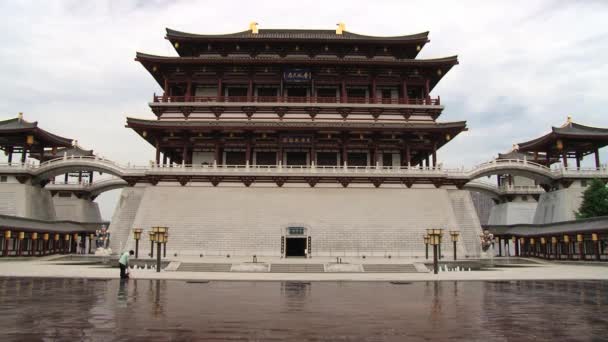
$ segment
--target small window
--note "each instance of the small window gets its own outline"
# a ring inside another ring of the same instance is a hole
[[[304,228],[302,227],[291,227],[287,229],[289,230],[288,231],[289,235],[304,235]]]
[[[8,179],[7,176],[0,176],[0,182],[7,182]]]

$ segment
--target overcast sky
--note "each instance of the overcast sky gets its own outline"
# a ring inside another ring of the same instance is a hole
[[[608,1],[441,1],[312,1],[161,1],[11,1],[3,0],[0,4],[0,30],[2,37],[0,48],[0,120],[14,117],[22,110],[27,121],[38,121],[42,127],[57,134],[78,140],[80,145],[121,163],[144,164],[155,157],[152,147],[125,126],[125,116],[155,118],[147,105],[154,92],[160,93],[161,89],[141,65],[133,60],[136,51],[165,55],[176,55],[164,36],[166,27],[193,33],[227,33],[246,30],[250,21],[259,22],[259,28],[293,28],[334,29],[337,22],[345,22],[347,31],[371,35],[399,35],[430,31],[430,43],[425,46],[418,58],[433,58],[458,54],[460,64],[452,69],[434,90],[432,96],[440,96],[446,108],[439,121],[467,120],[469,129],[439,151],[439,159],[448,167],[473,166],[511,148],[512,144],[534,138],[565,122],[568,114],[581,124],[608,127],[607,105],[608,59]],[[101,195],[98,200],[105,218],[110,218],[118,195],[118,190]],[[608,158],[605,149],[602,153],[602,163]]]

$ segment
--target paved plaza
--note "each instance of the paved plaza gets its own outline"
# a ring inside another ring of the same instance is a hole
[[[133,279],[214,280],[285,281],[294,280],[319,281],[418,281],[441,280],[608,280],[608,264],[590,262],[583,265],[577,264],[543,262],[536,260],[519,259],[511,258],[519,262],[502,266],[484,268],[480,270],[443,271],[436,275],[429,271],[421,260],[403,259],[393,259],[383,265],[412,265],[416,271],[408,272],[369,272],[353,271],[353,267],[365,267],[366,263],[357,263],[342,259],[343,264],[328,263],[331,260],[299,260],[300,264],[325,265],[325,272],[312,273],[308,272],[281,273],[256,271],[251,269],[251,264],[238,260],[231,260],[232,271],[222,272],[200,272],[176,271],[183,263],[194,264],[194,260],[182,260],[169,263],[167,269],[160,272],[150,269],[137,269],[130,271]],[[0,262],[0,277],[50,277],[104,279],[119,278],[118,268],[114,268],[109,264],[104,264],[89,260],[85,261],[62,259],[62,255],[49,257],[37,258],[10,259]],[[291,260],[280,259],[261,260],[256,266],[281,264],[294,265]],[[195,264],[206,265],[228,264],[227,260],[214,260],[210,258],[203,263],[199,259]],[[378,261],[369,260],[367,265]],[[449,264],[446,260],[449,269],[454,268]]]

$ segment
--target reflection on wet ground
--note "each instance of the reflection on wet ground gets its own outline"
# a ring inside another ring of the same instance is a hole
[[[39,340],[141,341],[194,340],[217,341],[234,340],[251,341],[282,340],[299,341],[400,341],[431,340],[492,341],[497,340],[538,341],[561,340],[602,340],[608,338],[608,282],[594,281],[488,281],[448,282],[199,282],[145,280],[24,279],[3,277],[0,281],[0,326],[4,340],[20,341]]]

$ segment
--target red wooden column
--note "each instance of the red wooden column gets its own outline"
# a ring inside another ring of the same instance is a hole
[[[188,140],[184,140],[183,146],[182,157],[182,164],[187,164],[188,162]]]
[[[215,143],[214,158],[217,164],[220,165],[222,164],[222,159],[220,142],[219,141]],[[218,138],[219,140],[219,137]]]
[[[376,103],[377,101],[377,84],[376,75],[374,75],[372,79],[371,92],[371,101],[368,102],[370,103]]]
[[[432,157],[432,165],[434,169],[437,165],[437,154],[436,156],[437,149],[437,145],[435,142],[433,146]]]
[[[344,78],[342,78],[341,83],[341,102],[346,104],[347,100],[346,82]]]
[[[567,168],[568,166],[567,153],[564,149],[562,152],[562,156],[564,167]]]
[[[8,160],[9,166],[12,162],[13,154],[13,147],[8,147],[7,150],[8,156]]]
[[[595,161],[595,165],[598,170],[600,167],[599,148],[598,150],[597,146],[594,150]]]
[[[402,95],[403,103],[406,103],[407,105],[409,98],[408,100],[407,83],[406,79],[403,79],[402,82]]]
[[[577,169],[580,169],[581,161],[581,153],[577,151],[576,154],[576,163]]]
[[[250,71],[249,73],[248,82],[247,97],[247,101],[250,102],[252,101],[253,93],[253,71]]]
[[[164,84],[163,91],[164,91],[163,96],[163,102],[167,102],[167,98],[169,91],[169,83],[167,78],[165,76],[164,80]]]
[[[160,140],[157,136],[155,139],[155,146],[156,150],[155,157],[156,165],[158,166],[160,163]]]
[[[425,86],[425,93],[426,103],[429,104],[430,104],[430,80],[428,79],[426,79]]]
[[[252,165],[252,140],[251,135],[250,133],[246,133],[246,164]]]
[[[316,134],[313,133],[313,135],[311,139],[310,156],[311,165],[312,164],[317,165],[317,161],[316,144]]]
[[[218,100],[219,102],[223,94],[222,91],[222,74],[218,75],[217,86],[217,94]]]
[[[599,261],[601,260],[600,247],[600,243],[599,234],[597,233],[592,233],[592,239],[594,246],[594,250],[595,258],[598,262]]]
[[[343,133],[342,138],[342,156],[341,163],[342,167],[345,163],[348,165],[348,133]]]
[[[192,94],[192,81],[191,77],[189,77],[187,83],[187,87],[185,99],[188,103],[190,101]]]

